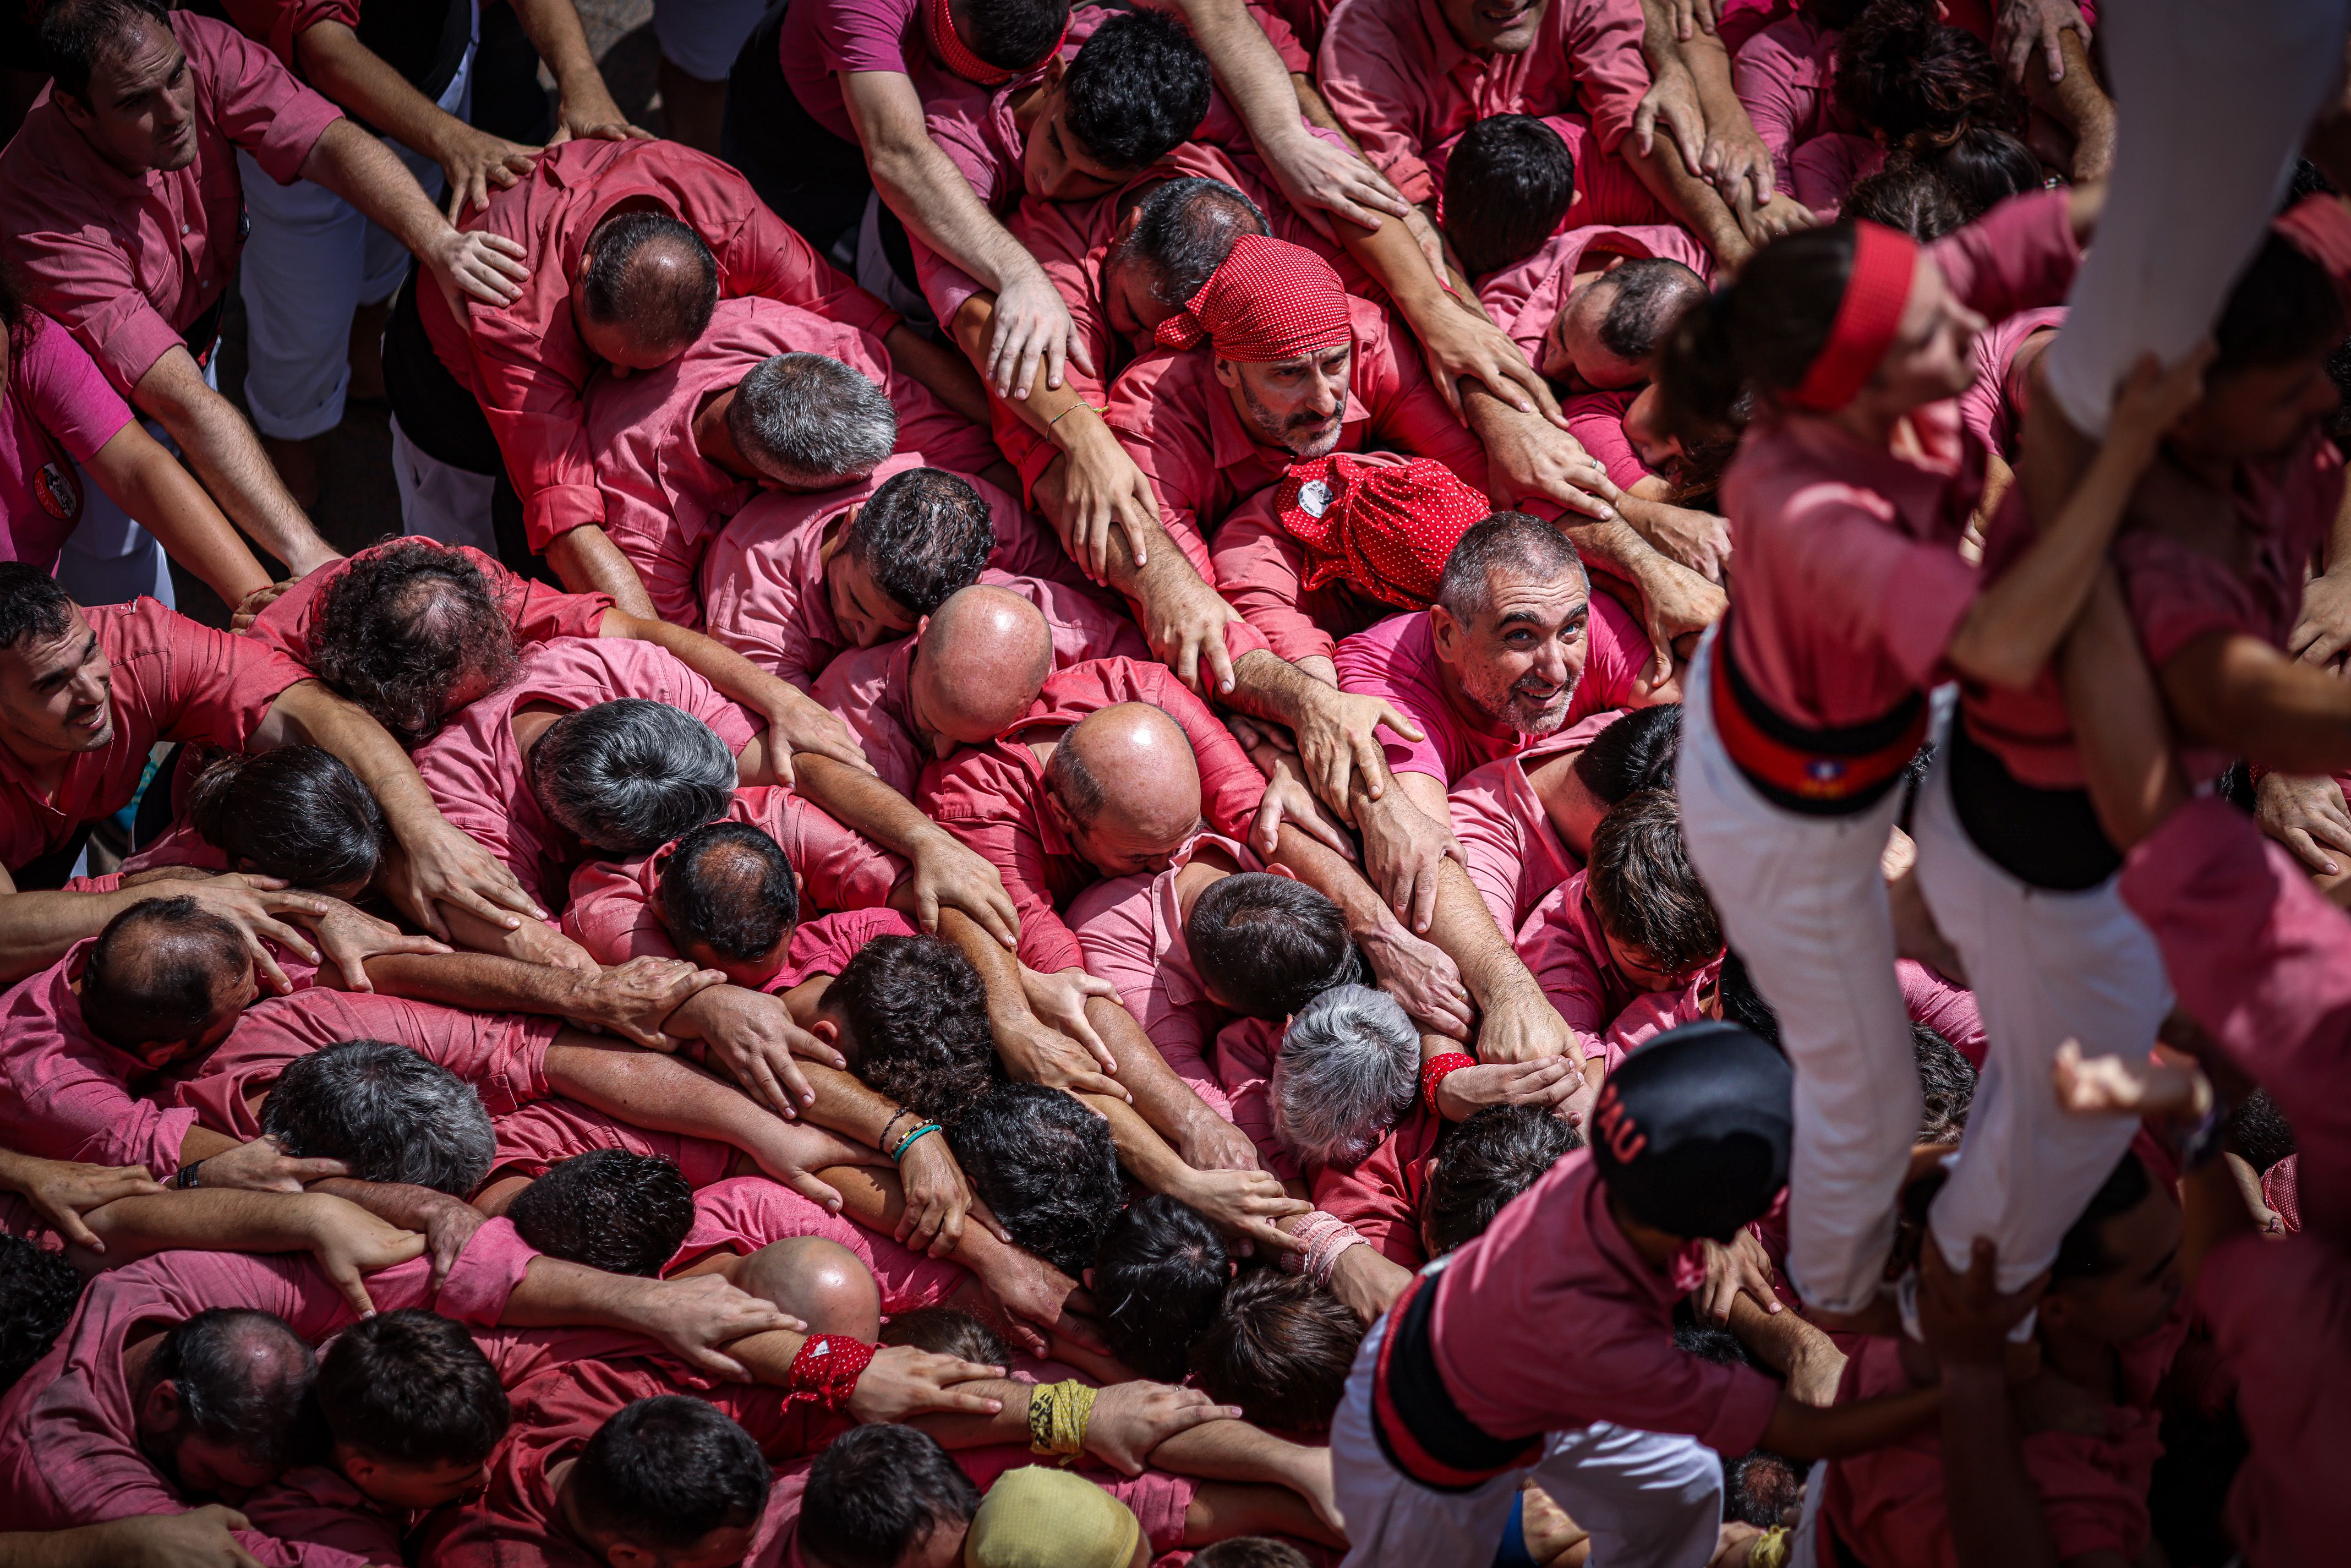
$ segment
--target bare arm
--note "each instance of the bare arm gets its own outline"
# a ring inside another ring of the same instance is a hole
[[[663,647],[719,691],[766,719],[770,735],[780,737],[790,752],[815,751],[855,770],[872,772],[859,745],[844,723],[795,686],[755,664],[736,651],[702,633],[620,607],[605,613],[598,628],[598,636],[633,639]],[[787,786],[794,781],[789,758],[779,758],[775,768]],[[592,531],[601,536],[601,528],[584,528],[560,538]]]
[[[323,20],[304,30],[294,41],[295,60],[312,87],[398,142],[442,164],[448,184],[449,215],[453,219],[471,208],[486,205],[490,190],[509,188],[530,172],[538,150],[479,131],[442,110],[361,42],[349,25]]]
[[[236,526],[298,578],[339,557],[318,535],[308,518],[284,486],[243,414],[222,395],[206,385],[195,361],[183,347],[174,345],[157,360],[133,388],[131,400],[141,412],[165,426],[210,496],[216,497]]]
[[[528,37],[558,85],[558,129],[550,143],[558,143],[576,138],[610,140],[651,139],[651,132],[629,123],[610,94],[598,68],[572,0],[513,0],[514,10]]]
[[[803,751],[795,755],[799,792],[823,808],[843,824],[910,862],[914,916],[922,930],[936,932],[942,910],[953,907],[977,923],[1008,948],[1018,941],[1019,917],[996,869],[928,818],[869,771],[862,771],[829,757]]]
[[[267,574],[195,477],[134,421],[109,439],[87,465],[99,487],[126,513],[152,533],[170,557],[209,586],[228,605],[235,606],[249,594],[270,584]]]
[[[958,413],[985,428],[990,422],[991,411],[985,388],[969,362],[947,348],[919,334],[902,321],[886,332],[882,341],[893,364]]]
[[[659,619],[637,570],[600,525],[585,524],[556,536],[548,545],[544,557],[567,591],[577,593],[601,592],[611,598],[622,612],[643,620]]]
[[[461,235],[434,205],[397,155],[346,118],[329,124],[302,163],[301,175],[345,200],[392,235],[419,260],[454,306],[460,291],[496,306],[508,304],[519,296],[521,281],[528,276],[522,247],[513,240],[482,232]]]
[[[243,1513],[215,1503],[183,1513],[139,1515],[53,1531],[0,1533],[0,1568],[259,1568],[258,1561],[237,1543],[231,1532],[252,1531]]]

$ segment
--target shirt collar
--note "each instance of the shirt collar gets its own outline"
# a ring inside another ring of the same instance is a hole
[[[1209,398],[1210,458],[1217,470],[1227,470],[1254,460],[1270,465],[1279,476],[1297,459],[1283,449],[1259,443],[1243,420],[1232,393],[1215,374],[1213,348],[1205,342],[1186,352],[1200,355]],[[1369,415],[1360,391],[1362,372],[1371,344],[1360,315],[1350,303],[1351,315],[1355,318],[1347,404],[1342,417],[1342,429],[1362,423]],[[1343,434],[1341,449],[1348,449]]]

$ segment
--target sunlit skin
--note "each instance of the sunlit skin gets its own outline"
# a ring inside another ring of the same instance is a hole
[[[1520,54],[1533,47],[1547,8],[1548,0],[1440,0],[1439,9],[1449,29],[1464,47],[1476,53]]]
[[[1347,405],[1353,359],[1353,342],[1344,342],[1293,359],[1262,363],[1216,359],[1214,372],[1231,395],[1236,409],[1255,441],[1264,445],[1287,451],[1297,459],[1307,460],[1330,455],[1340,444]]]
[[[375,1458],[340,1440],[334,1446],[335,1463],[347,1479],[371,1500],[390,1509],[423,1511],[479,1493],[486,1483],[487,1459],[403,1464]]]
[[[105,749],[115,738],[110,696],[111,663],[78,605],[70,605],[65,632],[49,640],[29,634],[0,653],[0,742],[45,783],[53,784],[72,755]]]
[[[1103,793],[1102,808],[1092,822],[1081,822],[1049,779],[1041,794],[1046,811],[1080,856],[1109,877],[1165,870],[1200,821],[1201,790],[1196,759],[1182,729],[1162,711],[1139,703],[1124,703],[1099,711],[1062,732],[1028,739],[1040,765],[1049,765],[1058,746],[1077,746]]]
[[[1617,291],[1604,273],[1573,289],[1545,333],[1539,369],[1547,377],[1593,390],[1618,390],[1637,385],[1648,378],[1647,367],[1641,362],[1625,360],[1609,350],[1599,334]]]
[[[1489,574],[1489,605],[1467,625],[1439,603],[1429,611],[1439,677],[1451,695],[1498,724],[1532,737],[1555,733],[1562,725],[1588,653],[1589,591],[1581,572],[1550,579],[1498,570]]]
[[[173,172],[192,164],[197,151],[194,82],[184,55],[169,26],[142,17],[122,30],[112,47],[100,51],[92,68],[86,101],[63,93],[54,96],[60,110],[109,163],[133,178],[149,171]]]
[[[944,760],[960,746],[987,743],[1020,718],[1035,702],[1054,663],[1050,631],[1036,606],[1006,589],[977,584],[956,593],[924,624],[908,675],[906,715],[923,756]]]
[[[819,555],[827,601],[836,622],[852,647],[869,648],[890,637],[906,634],[915,630],[919,620],[884,592],[847,547],[848,536],[862,508],[852,507],[828,527]]]

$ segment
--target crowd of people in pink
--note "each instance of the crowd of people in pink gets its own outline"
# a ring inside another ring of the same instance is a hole
[[[652,0],[662,137],[617,104],[570,0],[11,0],[0,25],[0,1568],[2315,1568],[2339,1560],[2351,1420],[2351,0]],[[329,439],[353,403],[390,411],[378,538],[326,509]]]

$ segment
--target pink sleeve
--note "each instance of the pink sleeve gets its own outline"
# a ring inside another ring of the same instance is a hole
[[[1366,160],[1395,184],[1406,200],[1417,204],[1434,204],[1439,190],[1424,159],[1427,151],[1421,121],[1431,89],[1414,68],[1411,53],[1392,25],[1388,9],[1369,0],[1354,0],[1334,11],[1325,27],[1318,55],[1318,82],[1332,113],[1361,147]]]
[[[785,803],[777,837],[799,880],[805,899],[819,909],[836,910],[873,907],[885,904],[900,880],[908,873],[905,862],[874,845],[810,801],[791,795]]]
[[[829,72],[882,71],[906,74],[907,68],[902,41],[910,7],[900,0],[816,0],[815,33],[820,56]]]
[[[1834,218],[1853,184],[1883,167],[1885,152],[1871,139],[1849,133],[1830,131],[1812,138],[1798,147],[1792,156],[1792,193],[1800,203],[1818,213]]]
[[[1611,481],[1619,487],[1628,489],[1644,479],[1656,476],[1640,459],[1624,428],[1623,419],[1631,401],[1620,393],[1596,393],[1570,398],[1562,411],[1568,419],[1568,431],[1605,470]]]
[[[1159,707],[1182,727],[1193,747],[1200,776],[1204,818],[1221,833],[1236,840],[1244,840],[1262,800],[1268,781],[1231,734],[1200,699],[1181,685],[1165,665],[1135,663],[1132,666],[1143,678],[1141,698]]]
[[[1211,558],[1217,591],[1249,624],[1264,635],[1272,653],[1291,663],[1305,657],[1332,658],[1337,643],[1301,608],[1301,577],[1305,562],[1303,550],[1268,515],[1274,492],[1269,491],[1228,515],[1212,547]]]
[[[1217,1082],[1221,1085],[1228,1109],[1222,1113],[1257,1145],[1267,1171],[1284,1181],[1298,1179],[1304,1173],[1297,1158],[1282,1143],[1276,1133],[1270,1081],[1281,1040],[1281,1027],[1255,1018],[1232,1018],[1218,1033],[1216,1056]]]
[[[1923,688],[1936,684],[1951,639],[1981,588],[1978,570],[1946,542],[1911,540],[1885,524],[1883,498],[1866,490],[1832,482],[1809,485],[1790,497],[1783,513],[1794,526],[1784,533],[1805,539],[1802,577],[1810,596],[1810,616],[1834,639],[1855,646],[1881,645],[1907,677]]]
[[[38,1157],[107,1166],[143,1165],[159,1180],[181,1169],[180,1149],[188,1131],[197,1124],[197,1112],[187,1107],[164,1108],[131,1094],[121,1079],[87,1053],[62,1042],[27,1060],[12,1053],[8,1065],[14,1105],[0,1111],[0,1131],[5,1131],[7,1147]]]
[[[1422,741],[1408,741],[1386,731],[1380,737],[1390,770],[1421,772],[1451,785],[1451,772],[1439,744],[1458,728],[1430,673],[1416,668],[1401,646],[1414,629],[1410,614],[1399,614],[1384,620],[1367,631],[1341,641],[1333,656],[1340,690],[1385,698],[1412,718],[1424,733]],[[1413,647],[1426,646],[1426,638],[1414,638]]]
[[[1596,589],[1591,595],[1586,660],[1569,710],[1570,725],[1589,715],[1636,706],[1641,696],[1639,677],[1651,654],[1646,632],[1635,617],[1611,592]]]
[[[1365,1161],[1350,1170],[1322,1166],[1312,1175],[1311,1194],[1316,1207],[1349,1223],[1366,1242],[1391,1261],[1416,1271],[1426,1261],[1419,1228],[1419,1206],[1404,1176],[1407,1138],[1433,1142],[1425,1129],[1431,1113],[1417,1102]]]
[[[1951,291],[1970,307],[1995,321],[2029,308],[2061,304],[2078,267],[2082,253],[2073,230],[2067,189],[2027,193],[2007,199],[1977,221],[1937,241],[1930,249]]]
[[[1016,787],[1006,776],[1006,764],[984,753],[965,752],[925,780],[915,803],[956,839],[995,866],[1020,920],[1019,957],[1040,974],[1083,967],[1082,947],[1054,908],[1044,850],[1024,811],[1008,791]]]
[[[1168,994],[1166,968],[1158,948],[1155,902],[1158,875],[1147,873],[1102,881],[1083,891],[1070,905],[1070,920],[1083,954],[1086,971],[1115,987],[1120,1001],[1175,1073],[1221,1117],[1233,1119],[1226,1093],[1207,1059],[1207,1035],[1220,1011],[1207,1002],[1180,1002]]]
[[[1972,991],[1951,985],[1920,963],[1904,958],[1896,963],[1897,977],[1911,1021],[1934,1029],[1979,1071],[1983,1067],[1988,1051],[1988,1037]]]
[[[639,863],[590,860],[573,871],[560,929],[601,964],[616,965],[637,956],[674,957],[679,956],[662,921],[646,894]]]
[[[511,1222],[502,1218],[490,1220],[473,1235],[439,1289],[433,1306],[441,1314],[475,1326],[492,1326],[503,1316],[511,1295],[521,1285],[531,1261],[540,1255],[518,1236]]]
[[[294,46],[302,34],[321,22],[335,21],[356,30],[360,21],[360,6],[351,0],[224,0],[223,7],[229,20],[247,37],[264,46],[290,69],[298,68]]]
[[[37,313],[30,313],[29,344],[14,366],[8,391],[24,398],[32,422],[49,434],[76,463],[87,464],[105,444],[131,422],[131,411],[73,335]]]
[[[1186,1514],[1202,1484],[1197,1479],[1148,1468],[1136,1477],[1113,1476],[1094,1478],[1098,1486],[1133,1511],[1155,1556],[1179,1551],[1185,1546]]]
[[[1810,37],[1810,23],[1793,19],[1769,26],[1748,41],[1732,60],[1732,87],[1761,140],[1771,152],[1781,188],[1793,190],[1792,155],[1796,145],[1819,128],[1819,107],[1827,87],[1827,76],[1793,47],[1800,37]]]
[[[1506,772],[1521,767],[1517,758],[1505,758],[1471,770],[1447,794],[1450,823],[1463,852],[1463,867],[1500,931],[1514,933],[1521,923],[1518,913],[1526,849],[1520,819],[1505,802]]]
[[[202,741],[242,751],[281,693],[311,675],[290,658],[243,638],[201,625],[146,599],[132,608],[129,619],[141,622],[140,642],[157,650],[152,664],[162,690],[149,694],[150,710],[157,716],[161,738],[175,741]],[[117,682],[124,678],[118,665]]]
[[[1549,1001],[1578,1036],[1588,1054],[1603,1050],[1603,1037],[1619,1009],[1609,1006],[1605,976],[1611,964],[1606,951],[1593,951],[1590,932],[1582,907],[1585,883],[1581,874],[1543,897],[1515,944]]]
[[[1613,156],[1632,127],[1641,101],[1652,83],[1641,49],[1645,23],[1639,0],[1574,0],[1563,39],[1567,59],[1573,65],[1579,105],[1590,115],[1597,139],[1604,152]]]
[[[264,47],[246,39],[227,25],[197,15],[175,18],[174,26],[199,83],[201,102],[223,134],[255,161],[280,186],[295,183],[312,148],[332,121],[342,117],[342,110],[303,85]]]
[[[994,212],[1009,198],[1018,198],[1019,188],[1008,189],[1008,171],[988,144],[984,120],[990,113],[992,92],[956,80],[947,91],[930,100],[925,124],[930,139],[968,184],[979,204]]]

